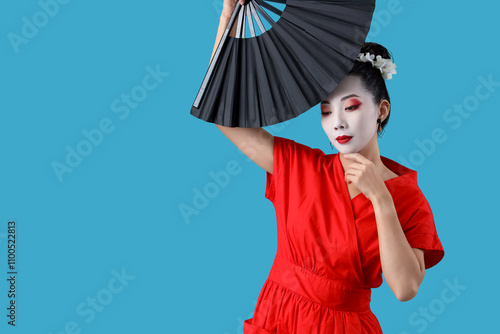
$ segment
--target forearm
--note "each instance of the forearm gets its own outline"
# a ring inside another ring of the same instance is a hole
[[[216,40],[212,54],[210,61],[211,61],[216,51],[218,45],[221,39],[230,20],[230,17],[227,17],[223,15],[220,16],[218,31],[217,32]],[[236,34],[236,30],[237,24],[233,24],[233,26],[229,34],[229,36],[230,36],[234,37]]]
[[[379,244],[379,250],[383,275],[389,286],[399,300],[404,301],[408,300],[414,297],[423,278],[422,269],[417,257],[409,244],[401,227],[393,201],[388,191],[372,201],[376,220]]]

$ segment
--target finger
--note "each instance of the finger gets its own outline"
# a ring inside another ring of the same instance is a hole
[[[362,171],[354,169],[350,169],[352,170],[347,171],[345,175],[346,176],[360,176],[362,172]]]
[[[346,169],[350,169],[350,168],[361,171],[365,170],[365,166],[364,164],[359,162],[354,162],[354,161],[350,163],[348,168]]]
[[[348,177],[358,177],[361,173],[361,171],[360,170],[350,169],[351,170],[347,170],[345,174],[345,179],[347,180]]]
[[[345,181],[349,184],[354,182],[357,186],[357,177],[353,175],[347,175],[345,179]]]

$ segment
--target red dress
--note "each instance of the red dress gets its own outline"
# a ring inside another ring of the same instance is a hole
[[[277,220],[277,251],[273,265],[258,298],[253,317],[244,321],[244,334],[341,334],[382,333],[379,322],[370,309],[371,289],[382,285],[382,274],[375,217],[371,202],[362,192],[351,200],[344,177],[343,167],[337,154],[324,154],[320,149],[312,148],[282,137],[275,136],[273,164],[273,174],[267,173],[265,197],[269,199],[275,207]],[[437,234],[431,209],[417,184],[417,172],[405,167],[390,159],[381,156],[382,162],[398,176],[384,182],[392,196],[402,228],[411,247],[424,248],[425,269],[435,266],[444,256],[444,251]]]

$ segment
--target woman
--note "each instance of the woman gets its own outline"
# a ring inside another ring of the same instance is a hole
[[[385,60],[391,59],[387,49],[375,43],[365,43],[351,71],[321,103],[321,121],[324,131],[339,153],[326,155],[321,150],[309,147],[285,138],[274,136],[262,128],[233,128],[216,125],[236,146],[266,171],[266,196],[275,206],[277,216],[278,250],[272,268],[259,296],[253,317],[244,321],[244,334],[283,333],[291,334],[328,333],[382,333],[379,322],[370,309],[371,289],[381,285],[383,271],[386,282],[399,301],[407,301],[415,296],[424,277],[425,270],[437,264],[445,254],[436,231],[430,206],[418,186],[416,172],[379,154],[377,134],[381,133],[389,120],[390,101],[383,78],[391,78],[374,65],[369,55],[376,55]],[[225,0],[214,51],[229,21],[237,0]]]

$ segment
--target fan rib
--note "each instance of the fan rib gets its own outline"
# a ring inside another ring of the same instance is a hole
[[[251,0],[251,2],[249,4],[253,15],[261,32],[262,35],[266,30],[258,14],[255,9],[254,4],[253,5],[254,0]]]
[[[282,13],[282,11],[267,3],[261,0],[256,0],[258,4],[259,4],[263,7],[269,10],[277,15],[281,17]]]
[[[256,36],[255,33],[252,16],[250,8],[250,6],[247,6],[246,9],[246,15],[250,31],[251,35],[251,37],[255,37]]]
[[[236,38],[241,38],[242,24],[243,18],[243,14],[244,10],[240,10],[239,13],[237,25]]]
[[[275,22],[262,8],[256,1],[255,3],[254,3],[257,10],[271,26],[274,26]]]

